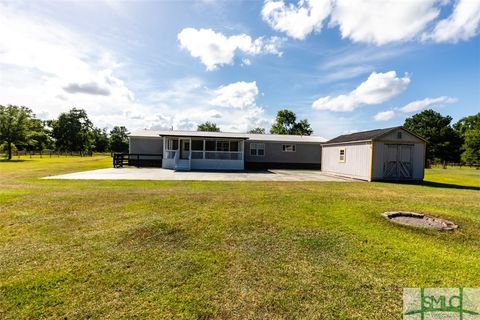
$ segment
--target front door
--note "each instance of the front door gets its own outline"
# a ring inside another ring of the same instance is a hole
[[[190,149],[190,140],[181,139],[180,141],[181,149],[180,155],[180,159],[189,159]]]
[[[385,147],[384,164],[383,173],[385,178],[403,179],[407,179],[412,178],[413,166],[412,164],[413,160],[413,145],[387,144]]]

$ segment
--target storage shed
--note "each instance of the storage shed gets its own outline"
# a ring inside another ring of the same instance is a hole
[[[388,128],[354,133],[337,137],[322,144],[322,171],[329,174],[370,181],[375,180],[423,180],[424,175],[426,140],[402,127]]]

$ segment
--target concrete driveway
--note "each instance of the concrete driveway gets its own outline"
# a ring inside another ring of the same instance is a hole
[[[42,179],[77,179],[100,180],[192,180],[215,181],[352,181],[348,179],[330,176],[324,174],[320,171],[310,170],[279,170],[257,171],[226,172],[206,171],[179,171],[157,168],[109,168],[89,171],[85,171],[61,175],[45,177]]]

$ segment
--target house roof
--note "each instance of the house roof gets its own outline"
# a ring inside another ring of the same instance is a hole
[[[317,136],[286,135],[268,134],[253,134],[243,133],[221,132],[193,131],[165,130],[138,130],[128,135],[131,137],[152,137],[152,138],[164,136],[189,137],[212,138],[248,139],[254,141],[290,142],[319,143],[326,142],[325,138]]]
[[[284,142],[292,142],[315,143],[321,143],[326,141],[326,139],[322,137],[313,135],[309,136],[295,135],[290,135],[268,134],[246,134],[249,140],[256,141],[261,141]]]
[[[363,141],[367,141],[376,139],[394,130],[401,129],[417,137],[422,140],[426,141],[425,139],[407,130],[401,126],[396,126],[398,127],[393,127],[389,128],[372,130],[360,132],[344,135],[339,136],[326,142],[325,144],[332,144],[350,142]]]

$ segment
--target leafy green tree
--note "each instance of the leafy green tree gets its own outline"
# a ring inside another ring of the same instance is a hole
[[[285,135],[289,134],[294,135],[311,135],[313,132],[309,123],[306,118],[297,122],[295,113],[286,109],[284,109],[277,112],[276,121],[272,126],[269,133],[276,134],[281,134]]]
[[[93,142],[93,126],[85,110],[81,109],[73,108],[68,112],[60,114],[59,119],[51,121],[52,132],[52,136],[55,140],[55,145],[58,150],[71,151],[81,151],[92,150]]]
[[[22,106],[20,107],[12,105],[4,106],[0,105],[0,144],[5,144],[6,146],[7,156],[9,160],[12,158],[12,149],[15,144],[19,144],[26,143],[27,141],[33,115],[30,109]]]
[[[454,124],[454,128],[463,140],[461,159],[463,162],[471,164],[480,164],[480,113],[475,114],[477,115],[468,116],[461,119],[456,123]]]
[[[214,123],[208,121],[206,122],[201,124],[197,126],[197,131],[201,131],[216,132],[220,132],[220,128]]]
[[[128,135],[129,133],[126,127],[122,126],[115,126],[110,132],[110,150],[113,152],[121,152],[125,153],[129,151],[129,144]]]
[[[55,146],[52,137],[51,139],[50,133],[46,126],[46,122],[36,118],[32,118],[30,122],[29,131],[27,137],[27,142],[24,149],[32,150],[36,150],[40,151],[46,149],[51,149]]]
[[[110,143],[106,127],[102,129],[98,128],[94,128],[92,134],[93,132],[93,151],[98,152],[103,152],[108,151]]]
[[[439,113],[433,110],[429,109],[416,114],[405,120],[404,127],[424,138],[428,140],[427,147],[427,160],[435,162],[443,162],[452,161],[457,162],[460,158],[460,148],[462,143],[461,139],[455,130],[450,125],[452,118],[449,116],[443,116]]]
[[[265,128],[257,127],[255,128],[254,128],[248,131],[248,133],[255,134],[265,134],[266,132]]]

